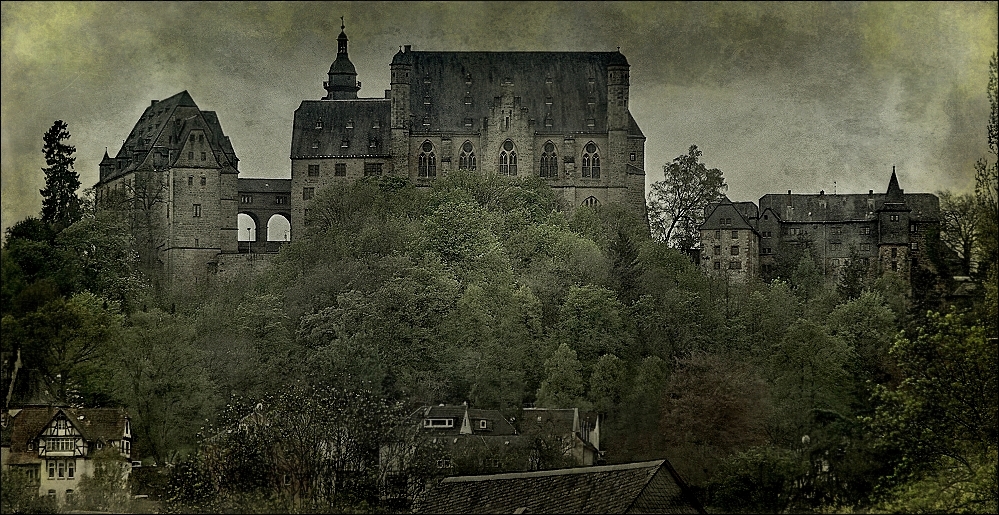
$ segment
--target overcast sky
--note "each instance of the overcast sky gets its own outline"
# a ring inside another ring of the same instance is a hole
[[[661,179],[663,165],[696,143],[709,166],[723,169],[732,200],[756,200],[767,192],[850,192],[885,191],[892,166],[897,166],[901,186],[908,192],[972,191],[974,162],[987,154],[985,130],[989,107],[985,92],[989,60],[997,45],[997,3],[975,3],[603,3],[410,3],[54,3],[2,2],[2,13],[2,228],[40,211],[43,176],[42,135],[56,118],[67,121],[77,153],[76,167],[85,188],[94,185],[105,146],[113,156],[149,102],[187,89],[202,110],[215,110],[239,157],[241,177],[289,177],[292,116],[302,100],[323,97],[322,81],[335,55],[340,16],[344,16],[363,97],[382,97],[389,84],[389,63],[401,44],[420,50],[531,51],[612,51],[619,47],[631,64],[631,111],[647,136],[647,183]]]

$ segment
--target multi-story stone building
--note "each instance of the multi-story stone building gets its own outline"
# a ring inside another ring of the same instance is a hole
[[[702,243],[701,266],[709,273],[726,273],[739,278],[771,274],[782,251],[797,246],[807,246],[827,273],[836,273],[854,257],[883,271],[898,273],[908,281],[913,266],[931,266],[926,254],[928,235],[940,226],[939,198],[929,193],[904,194],[893,167],[886,194],[875,194],[872,189],[866,194],[791,194],[768,194],[761,197],[758,205],[751,202],[733,203],[727,199],[707,207],[705,223],[699,228]]]
[[[570,206],[595,206],[607,203],[623,204],[645,216],[644,136],[628,109],[630,64],[620,52],[420,52],[405,46],[391,59],[391,87],[382,98],[358,98],[357,73],[348,56],[348,36],[341,30],[336,58],[330,67],[322,100],[305,100],[295,112],[292,135],[290,179],[238,179],[238,159],[214,111],[201,111],[186,91],[149,105],[113,159],[105,153],[95,191],[100,208],[125,207],[132,215],[145,267],[158,282],[201,282],[216,270],[230,268],[240,253],[274,252],[281,244],[267,241],[267,222],[274,216],[285,216],[293,229],[276,240],[288,241],[305,220],[309,200],[325,186],[366,176],[394,175],[423,186],[454,169],[486,174],[541,177],[562,194]],[[238,214],[248,214],[257,228],[247,234],[253,242],[238,243]]]
[[[355,69],[348,57],[348,37],[341,31],[338,40],[338,52],[324,83],[326,94],[321,100],[305,100],[295,112],[291,154],[292,219],[302,221],[308,200],[326,185],[372,175],[395,175],[424,186],[453,169],[489,174],[542,177],[574,206],[619,202],[645,214],[644,136],[628,109],[629,64],[621,52],[454,52],[414,51],[407,44],[392,58],[390,86],[383,98],[357,98],[359,86]]]

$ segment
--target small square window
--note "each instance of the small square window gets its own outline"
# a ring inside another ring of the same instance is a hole
[[[207,153],[205,152],[201,152],[201,161],[206,161],[207,157]]]
[[[312,148],[313,150],[317,150],[319,147],[319,141],[314,141],[312,144]]]
[[[334,176],[346,176],[346,163],[335,163],[334,168]]]
[[[731,231],[731,238],[734,239],[738,239],[739,235],[739,231],[735,230]]]
[[[189,152],[188,155],[188,159],[190,160],[194,160],[194,152]]]
[[[315,192],[315,188],[313,187],[306,187],[308,188],[303,188],[303,200],[311,200],[313,197]]]
[[[310,164],[309,166],[308,164],[307,175],[310,177],[318,177],[320,173],[320,166],[317,164]]]
[[[713,251],[714,255],[721,255],[721,246],[717,245],[716,244],[713,248]]]
[[[637,159],[637,155],[635,152],[631,152],[629,155],[629,160],[632,161],[636,161]]]
[[[731,255],[735,256],[739,255],[739,251],[740,247],[738,246],[731,246],[730,253],[731,251]]]
[[[206,176],[205,178],[204,176],[200,178],[200,182],[201,186],[206,186]]]
[[[479,429],[487,429],[487,421],[485,420],[480,420],[479,423]]]
[[[323,123],[321,120],[317,120],[316,122],[315,129],[322,129],[323,127]]]
[[[364,172],[365,176],[377,176],[382,174],[382,163],[364,163]]]
[[[713,268],[716,270],[720,270],[721,268],[721,262],[719,261],[715,261],[713,265]]]

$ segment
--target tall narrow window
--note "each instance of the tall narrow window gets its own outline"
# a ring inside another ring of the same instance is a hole
[[[558,164],[555,145],[550,140],[544,144],[540,162],[540,176],[543,178],[557,178],[558,174]]]
[[[499,158],[499,173],[503,175],[517,175],[517,153],[514,144],[511,140],[508,139],[503,143]]]
[[[421,152],[418,157],[419,169],[419,177],[424,178],[436,177],[436,157],[433,144],[427,139],[421,146]]]
[[[307,201],[312,199],[314,195],[315,191],[315,187],[306,187],[308,188],[303,188],[303,200]]]
[[[459,155],[459,169],[464,170],[476,170],[476,159],[473,144],[469,141],[465,141],[462,146]]]
[[[193,204],[193,216],[196,217],[201,217],[201,204]]]
[[[586,144],[582,158],[582,169],[581,173],[582,177],[599,178],[600,176],[600,158],[598,148],[592,141]]]

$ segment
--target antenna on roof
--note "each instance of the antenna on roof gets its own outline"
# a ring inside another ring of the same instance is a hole
[[[345,28],[344,22],[344,18],[345,17],[341,16],[341,30],[344,30]]]

